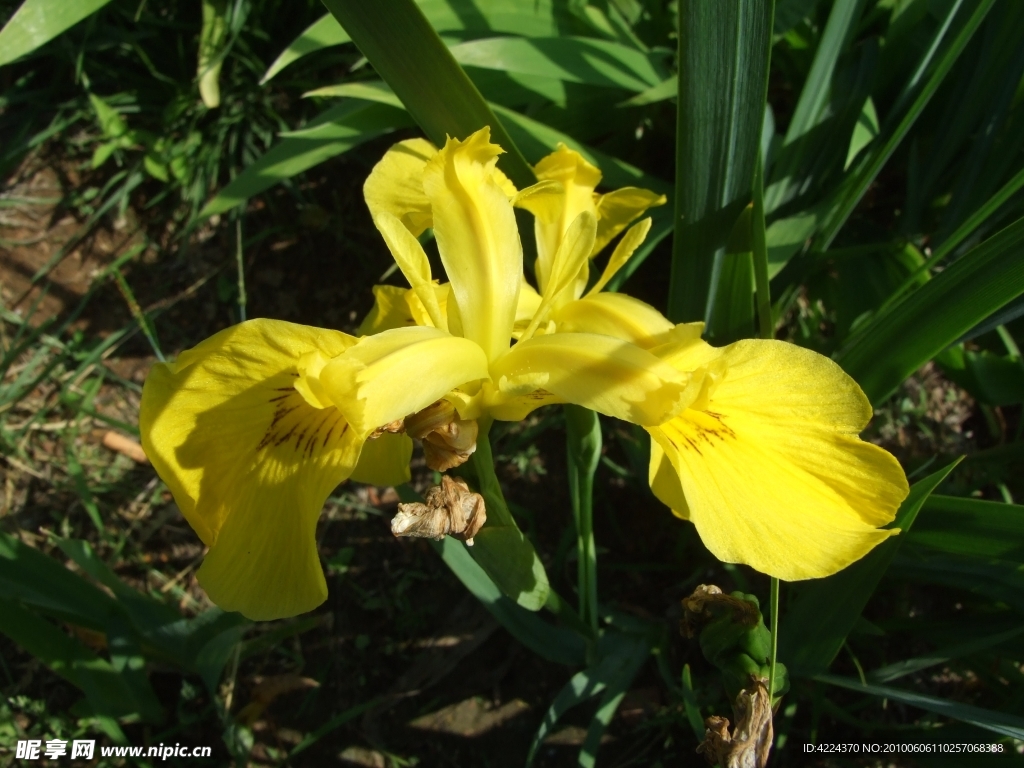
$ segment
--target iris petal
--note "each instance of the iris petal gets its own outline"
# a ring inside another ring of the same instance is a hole
[[[893,520],[896,510],[909,491],[900,463],[884,450],[857,437],[873,413],[867,400],[855,382],[828,358],[784,342],[745,340],[720,350],[724,373],[709,396],[705,410],[690,409],[665,424],[649,430],[677,471],[692,520],[706,546],[722,561],[748,564],[760,571],[789,581],[831,575],[857,560],[896,531],[878,529]]]
[[[253,619],[279,618],[311,610],[326,598],[326,588],[315,545],[315,525],[327,495],[351,473],[359,453],[359,442],[338,409],[313,407],[294,386],[302,374],[302,358],[337,356],[356,341],[343,333],[269,320],[253,320],[222,331],[179,357],[174,363],[154,365],[143,389],[140,423],[143,446],[187,520],[211,550],[197,576],[212,600],[226,610],[236,610]]]
[[[437,148],[426,139],[416,138],[400,142],[390,148],[372,170],[363,186],[364,198],[374,219],[381,213],[388,213],[399,218],[416,238],[432,225],[430,202],[423,190],[423,171],[428,161],[437,154]]]
[[[522,396],[535,391],[552,393],[563,401],[581,405],[604,414],[642,425],[653,425],[663,422],[688,405],[699,388],[690,374],[677,371],[648,352],[626,342],[606,336],[581,333],[559,333],[538,337],[519,343],[492,366],[492,376],[503,393]]]
[[[474,342],[450,335],[433,327],[411,327],[391,330],[366,337],[327,364],[320,375],[320,380],[333,401],[360,435],[367,436],[377,428],[421,410],[463,383],[488,377],[487,361],[482,349]]]
[[[628,341],[644,349],[649,349],[670,340],[675,326],[653,307],[628,295],[617,293],[598,293],[566,304],[554,312],[552,317],[560,331],[593,333],[611,336]]]
[[[489,141],[489,129],[484,128],[463,141],[449,139],[447,146],[426,164],[422,184],[432,206],[435,237],[460,315],[463,335],[480,346],[491,361],[508,349],[513,326],[522,271],[522,251],[512,205],[493,174],[501,149]]]

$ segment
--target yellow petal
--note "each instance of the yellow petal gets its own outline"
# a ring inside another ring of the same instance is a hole
[[[398,286],[384,285],[377,285],[372,288],[375,299],[374,305],[357,330],[359,336],[376,334],[383,331],[417,324],[406,297],[409,290]]]
[[[391,330],[365,337],[326,365],[319,377],[330,397],[360,436],[366,436],[379,427],[423,409],[459,385],[488,377],[487,360],[481,348],[469,340],[452,336],[433,327],[413,327]]]
[[[688,373],[680,373],[648,352],[621,340],[592,334],[555,333],[517,343],[510,352],[492,365],[492,378],[507,395],[522,396],[538,390],[554,394],[566,402],[575,403],[611,416],[642,425],[659,424],[687,406],[700,387],[691,386],[693,377]]]
[[[596,229],[596,221],[591,213],[584,211],[571,224],[560,244],[554,259],[542,300],[536,311],[532,320],[521,338],[529,339],[551,309],[574,299],[581,292],[587,278],[587,267]]]
[[[414,236],[418,237],[423,231],[432,226],[432,214],[429,200],[423,190],[423,171],[427,161],[436,155],[438,150],[432,143],[420,138],[401,141],[390,148],[372,170],[364,185],[364,197],[373,218],[385,212],[398,217]]]
[[[658,442],[651,440],[651,454],[649,468],[649,482],[654,495],[672,511],[674,515],[685,520],[689,520],[689,510],[679,477],[676,470]]]
[[[599,225],[593,253],[599,252],[620,232],[631,222],[649,208],[662,205],[668,200],[665,196],[641,188],[625,187],[600,196],[596,203]]]
[[[384,433],[378,437],[367,440],[364,444],[358,462],[350,477],[354,481],[382,487],[395,486],[411,480],[410,463],[413,447],[412,440],[405,434]]]
[[[546,292],[548,278],[558,249],[564,235],[572,222],[584,211],[597,215],[594,198],[594,190],[601,180],[601,172],[576,151],[559,144],[558,149],[541,160],[534,168],[537,178],[542,182],[556,182],[561,185],[561,194],[556,194],[553,187],[545,187],[542,193],[530,198],[524,198],[521,204],[535,215],[535,233],[538,255],[533,269],[542,293]]]
[[[527,323],[533,318],[542,300],[540,294],[526,281],[525,277],[521,277],[520,290],[517,305],[515,320],[517,324],[525,321]]]
[[[433,326],[448,331],[446,318],[442,315],[435,291],[435,286],[432,279],[429,260],[422,246],[414,235],[405,227],[399,218],[385,211],[374,216],[375,225],[383,237],[401,271],[424,306]]]
[[[672,340],[675,326],[654,308],[639,300],[621,293],[597,293],[580,300],[569,302],[558,309],[551,315],[559,331],[592,333],[612,336],[632,343],[644,349],[649,349]],[[693,370],[700,366],[694,366],[689,370]]]
[[[315,544],[315,525],[327,495],[352,472],[360,445],[339,411],[332,406],[317,409],[294,386],[306,374],[302,360],[339,355],[356,340],[342,333],[270,320],[253,320],[222,331],[179,357],[174,363],[155,365],[143,388],[140,422],[143,447],[189,523],[211,548],[199,573],[200,582],[217,605],[255,619],[279,618],[311,610],[327,596]]]
[[[712,554],[726,562],[743,563],[786,581],[822,577],[835,573],[860,558],[895,531],[878,529],[892,520],[909,489],[899,462],[884,450],[857,437],[872,414],[868,401],[855,382],[828,358],[784,342],[746,340],[721,349],[724,372],[703,411],[689,409],[670,422],[649,430],[676,468],[689,509],[689,517]]]
[[[494,179],[493,172],[501,149],[489,141],[489,128],[483,128],[464,141],[450,139],[444,148],[428,163],[424,173],[424,188],[433,208],[435,237],[460,315],[463,335],[480,346],[489,360],[493,360],[509,348],[522,272],[522,252],[514,212],[506,194]]]
[[[601,276],[595,285],[589,290],[588,295],[593,295],[599,293],[622,267],[626,264],[636,250],[644,241],[652,225],[652,219],[648,217],[630,228],[615,248]]]

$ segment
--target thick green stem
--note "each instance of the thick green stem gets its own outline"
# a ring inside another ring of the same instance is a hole
[[[495,472],[495,464],[489,440],[489,431],[492,421],[482,419],[479,423],[479,431],[476,450],[471,459],[471,466],[474,473],[478,492],[484,497],[487,511],[489,525],[516,527],[516,523],[509,510]],[[571,609],[568,603],[551,587],[547,592],[543,607],[549,611],[559,620],[582,636],[592,641],[595,637],[595,633],[591,626],[580,619]]]
[[[472,467],[476,475],[479,488],[478,492],[484,497],[488,520],[493,524],[505,526],[516,526],[505,500],[495,470],[494,461],[489,440],[489,431],[492,421],[482,419],[479,423],[479,432],[477,440],[476,450],[472,457]]]
[[[593,528],[593,482],[600,456],[602,443],[599,419],[594,411],[575,405],[565,405],[567,432],[568,478],[577,536],[579,611],[580,619],[596,633],[598,626],[597,581],[597,559]]]

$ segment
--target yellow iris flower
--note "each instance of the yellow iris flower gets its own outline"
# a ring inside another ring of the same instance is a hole
[[[181,355],[174,363],[155,365],[144,386],[140,418],[143,446],[191,525],[210,549],[197,576],[212,600],[226,610],[237,610],[253,619],[270,619],[308,611],[326,599],[326,587],[315,545],[315,524],[328,494],[346,478],[392,483],[407,479],[412,444],[408,435],[388,433],[388,427],[445,399],[454,404],[462,421],[486,418],[518,420],[544,403],[569,402],[639,424],[654,426],[682,411],[701,389],[698,378],[619,338],[589,333],[552,334],[510,346],[522,279],[522,252],[507,180],[494,166],[500,151],[484,129],[463,141],[451,140],[419,166],[411,201],[395,186],[387,204],[378,204],[372,175],[365,193],[376,223],[423,310],[422,323],[356,338],[340,332],[269,320],[254,320],[226,329]],[[566,282],[591,255],[592,238],[568,239],[554,256],[552,270]],[[431,278],[429,261],[414,233],[432,225],[449,284],[438,287]],[[405,145],[398,145],[377,167],[382,170],[407,158]],[[582,218],[593,225],[593,213]]]
[[[600,173],[564,147],[537,165],[539,184],[519,192],[495,166],[500,151],[485,129],[462,141],[450,140],[441,151],[421,139],[399,143],[375,167],[364,188],[366,204],[411,289],[375,287],[376,305],[356,336],[274,320],[253,320],[222,331],[169,363],[155,365],[144,386],[140,418],[143,446],[185,516],[210,550],[197,576],[214,603],[258,620],[310,611],[327,597],[315,542],[315,526],[326,497],[346,478],[388,485],[408,479],[412,440],[393,426],[435,419],[440,400],[474,436],[473,420],[518,420],[542,404],[573,403],[644,426],[652,435],[651,487],[678,515],[691,520],[714,555],[790,580],[825,575],[845,567],[893,532],[881,530],[908,491],[896,459],[856,437],[871,411],[859,387],[830,360],[780,341],[745,341],[717,350],[701,341],[699,324],[674,326],[645,303],[600,289],[642,241],[650,220],[635,225],[623,236],[596,288],[583,297],[591,258],[648,207],[664,201],[649,191],[628,189],[596,196]],[[526,283],[513,204],[530,209],[536,216],[539,294]],[[432,227],[449,283],[437,284],[417,235]],[[472,446],[437,442],[464,460]]]

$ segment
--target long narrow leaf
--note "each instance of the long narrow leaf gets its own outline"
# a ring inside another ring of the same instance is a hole
[[[105,6],[111,0],[76,0],[72,3],[65,0],[25,0],[0,32],[0,66],[7,64],[31,52]]]
[[[382,104],[356,104],[339,107],[334,119],[303,132],[284,136],[282,140],[235,178],[207,203],[200,213],[203,217],[221,213],[242,204],[251,197],[275,185],[380,135],[412,124],[404,111]]]
[[[463,544],[449,536],[441,542],[431,542],[446,564],[463,584],[512,635],[530,650],[551,661],[568,665],[580,664],[584,656],[585,646],[581,637],[572,632],[555,627],[542,620],[539,615],[520,607],[502,593],[470,555]]]
[[[884,400],[912,373],[976,325],[1024,292],[1024,219],[1020,219],[967,253],[951,266],[891,309],[872,320],[836,356],[837,361],[856,379],[874,404]]]
[[[820,682],[895,701],[959,720],[996,733],[1018,739],[1024,739],[1024,718],[943,699],[885,686],[863,684],[858,681],[830,675],[818,675],[814,678]]]
[[[825,208],[820,232],[813,245],[816,251],[823,252],[828,248],[886,162],[908,133],[928,104],[993,5],[996,0],[981,0],[968,20],[937,62],[933,71],[908,109],[893,129],[887,133],[886,139],[861,162],[856,165]],[[960,7],[954,4],[953,11]]]
[[[697,0],[679,0],[679,69],[676,138],[675,232],[668,309],[669,318],[675,321],[711,320],[727,243],[737,218],[750,201],[754,167],[761,140],[772,24],[773,3],[762,0],[707,2]],[[714,335],[715,327],[708,327],[709,335]]]
[[[500,122],[413,0],[379,0],[369,3],[352,0],[325,0],[325,4],[376,70],[403,102],[414,119],[434,143],[441,147],[449,135],[463,138],[483,127],[490,126],[493,141],[507,151],[498,162],[514,183],[521,188],[532,184],[535,178],[531,169]]]

